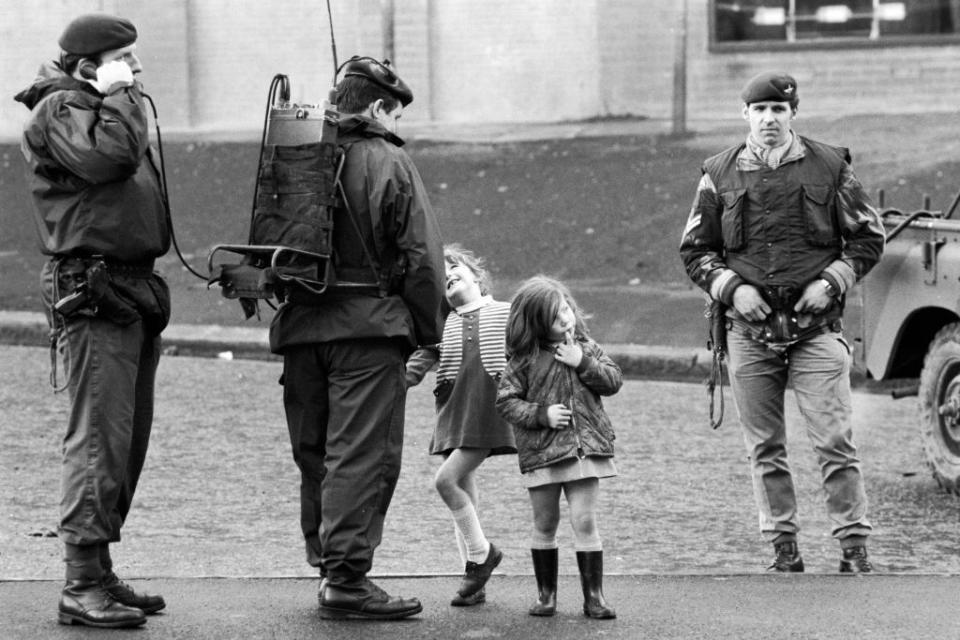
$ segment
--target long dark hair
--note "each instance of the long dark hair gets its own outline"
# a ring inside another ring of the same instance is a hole
[[[510,357],[520,359],[528,362],[539,354],[541,344],[547,337],[562,303],[566,302],[575,315],[575,337],[579,339],[588,337],[585,316],[565,285],[559,281],[542,275],[537,275],[522,283],[513,297],[506,330],[506,347]]]

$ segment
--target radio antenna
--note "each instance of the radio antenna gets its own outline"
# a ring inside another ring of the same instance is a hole
[[[334,30],[330,0],[326,0],[326,4],[328,15],[328,22],[330,30],[330,36],[333,60],[333,68],[334,70],[332,86],[336,86],[337,74],[339,68],[338,61]]]

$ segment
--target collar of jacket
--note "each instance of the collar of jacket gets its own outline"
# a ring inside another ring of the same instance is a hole
[[[405,144],[404,140],[395,134],[387,130],[382,124],[370,117],[358,114],[350,114],[342,117],[339,126],[339,135],[341,138],[352,137],[356,138],[369,137],[380,137],[400,148]]]
[[[737,168],[741,171],[755,171],[767,168],[775,169],[782,165],[802,159],[805,154],[805,148],[800,136],[791,131],[791,140],[780,148],[769,149],[758,144],[748,134],[746,142],[737,159]]]
[[[86,92],[98,98],[102,97],[89,82],[78,80],[66,74],[56,61],[50,61],[42,64],[35,79],[31,85],[15,95],[14,100],[23,104],[31,110],[44,98],[51,93],[62,90],[68,90]]]

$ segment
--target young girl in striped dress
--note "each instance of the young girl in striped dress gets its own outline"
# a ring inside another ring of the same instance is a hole
[[[465,567],[463,579],[451,604],[455,606],[471,606],[485,601],[485,584],[504,555],[484,535],[477,513],[478,493],[476,470],[488,456],[516,453],[513,428],[498,415],[495,404],[498,384],[505,365],[505,329],[510,307],[508,303],[497,301],[490,295],[489,276],[482,259],[457,245],[445,247],[446,283],[445,298],[452,310],[447,317],[441,344],[419,350],[412,355],[407,364],[407,386],[417,385],[431,368],[437,368],[435,394],[438,417],[429,453],[443,456],[444,460],[435,476],[435,487],[452,514],[458,546]]]

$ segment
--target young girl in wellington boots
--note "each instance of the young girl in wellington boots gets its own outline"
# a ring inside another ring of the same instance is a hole
[[[417,350],[407,363],[407,386],[419,383],[430,368],[437,366],[435,395],[438,417],[430,448],[432,454],[443,456],[444,460],[435,476],[435,487],[453,516],[457,542],[465,568],[464,576],[456,595],[450,603],[454,606],[471,606],[485,601],[485,585],[504,554],[484,537],[477,512],[479,497],[475,471],[488,456],[517,453],[512,427],[500,417],[496,409],[497,386],[505,364],[505,330],[510,304],[494,300],[489,292],[489,277],[481,259],[456,245],[445,248],[446,278],[445,299],[453,310],[447,317],[441,344],[433,348]]]
[[[534,526],[531,550],[539,594],[529,613],[538,616],[552,616],[556,610],[558,559],[557,529],[559,524],[561,491],[565,496],[569,507],[584,599],[583,613],[590,618],[616,618],[615,611],[606,604],[602,591],[603,553],[597,526],[596,509],[599,493],[599,478],[614,477],[614,432],[600,397],[616,393],[622,385],[622,371],[587,334],[583,315],[565,286],[557,281],[539,275],[523,283],[513,298],[506,336],[509,359],[499,387],[497,409],[514,426],[520,467],[532,503]]]

